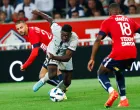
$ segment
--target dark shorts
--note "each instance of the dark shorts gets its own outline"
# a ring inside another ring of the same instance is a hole
[[[105,58],[102,63],[104,66],[105,67],[113,71],[124,71],[126,69],[130,69],[130,68],[132,64],[135,60],[134,58],[130,59],[122,60],[115,60],[111,58]]]

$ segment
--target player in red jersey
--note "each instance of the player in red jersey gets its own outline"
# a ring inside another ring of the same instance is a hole
[[[39,49],[41,48],[46,52],[47,47],[50,41],[52,40],[53,36],[52,34],[44,30],[37,27],[28,27],[24,20],[19,20],[17,21],[16,22],[16,28],[19,34],[23,36],[24,36],[24,37],[27,41],[31,43],[32,47],[32,51],[28,59],[21,67],[21,71],[24,71],[28,66],[32,64],[32,63],[38,55]],[[39,78],[40,78],[44,77],[47,72],[47,70],[44,66],[44,64],[41,69]],[[55,86],[60,82],[54,79],[52,80],[47,81],[47,83],[51,84],[51,85]],[[61,74],[59,77],[61,82],[62,79],[61,76],[62,78]],[[59,74],[61,73],[59,72],[58,72]]]
[[[112,50],[110,54],[104,59],[99,68],[97,72],[98,78],[99,81],[105,90],[109,93],[109,97],[106,103],[105,102],[105,107],[111,107],[113,103],[118,97],[118,92],[111,86],[110,81],[107,74],[111,72],[115,74],[115,76],[117,83],[118,88],[120,96],[120,102],[118,106],[119,107],[125,107],[129,106],[128,100],[126,97],[125,79],[123,73],[124,70],[130,68],[133,61],[136,59],[137,53],[136,47],[134,41],[134,33],[140,33],[140,26],[137,24],[131,19],[125,16],[121,15],[119,15],[120,9],[119,5],[115,3],[114,3],[109,6],[109,12],[111,16],[107,19],[102,22],[98,36],[93,46],[92,51],[91,57],[88,63],[88,69],[90,72],[93,68],[95,61],[95,56],[100,45],[101,40],[105,38],[107,35],[111,37],[112,39]]]

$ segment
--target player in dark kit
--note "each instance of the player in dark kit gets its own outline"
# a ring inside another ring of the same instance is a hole
[[[120,8],[118,4],[114,3],[109,6],[109,12],[111,16],[107,19],[102,22],[98,36],[93,46],[92,51],[91,57],[88,63],[88,69],[90,72],[93,68],[95,61],[95,56],[100,45],[101,40],[105,38],[107,35],[111,37],[113,42],[112,43],[112,50],[110,54],[104,59],[99,68],[97,72],[98,78],[99,81],[104,89],[109,93],[109,97],[106,103],[105,102],[105,107],[111,107],[113,103],[118,97],[118,92],[111,86],[110,81],[107,74],[111,72],[115,74],[115,76],[117,83],[118,89],[120,96],[120,101],[118,107],[128,107],[129,105],[128,100],[126,96],[125,79],[123,73],[123,72],[125,69],[129,69],[132,63],[136,58],[137,54],[137,50],[134,41],[134,33],[140,33],[140,26],[137,24],[131,19],[125,16],[119,14],[120,10]]]
[[[32,63],[38,55],[39,50],[40,48],[43,49],[43,50],[46,54],[46,50],[48,45],[51,40],[52,40],[53,36],[52,34],[44,30],[37,27],[28,27],[24,20],[20,20],[16,21],[16,28],[19,34],[23,36],[24,36],[24,37],[27,41],[31,43],[32,47],[32,51],[28,59],[21,67],[21,71],[24,71],[28,66],[32,64]],[[45,76],[46,72],[47,74],[47,70],[44,66],[44,64],[41,69],[39,77],[40,79]],[[60,82],[58,80],[55,79],[49,80],[46,82],[54,86],[58,86],[56,85]],[[60,77],[62,77],[61,73],[59,76],[61,82],[62,78]]]

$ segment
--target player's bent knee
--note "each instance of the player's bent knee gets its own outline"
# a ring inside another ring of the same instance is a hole
[[[49,79],[52,79],[57,76],[57,72],[48,72],[49,76]]]

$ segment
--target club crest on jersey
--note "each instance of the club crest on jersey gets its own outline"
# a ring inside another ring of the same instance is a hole
[[[13,43],[14,44],[18,43],[16,44],[22,43],[27,41],[20,35],[15,31],[13,30],[11,30],[7,32],[0,40],[0,44],[11,44],[10,46],[3,47],[2,50],[15,50],[24,48],[24,46],[12,46]]]

